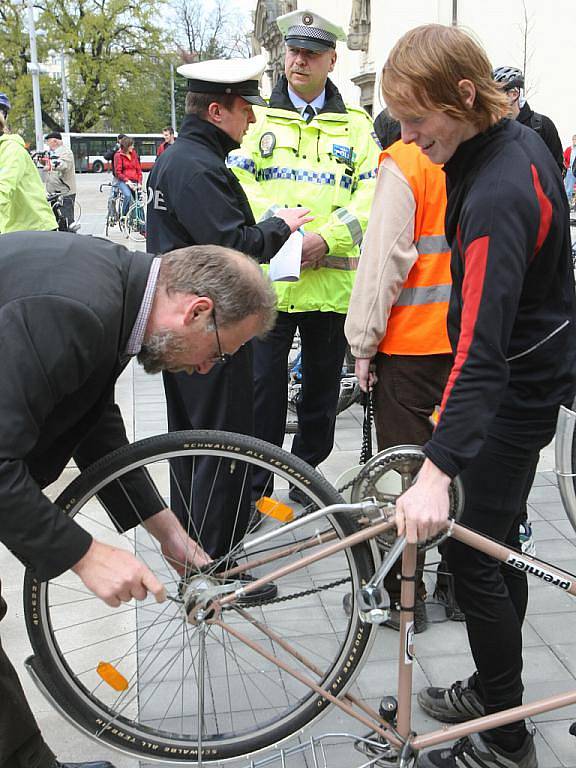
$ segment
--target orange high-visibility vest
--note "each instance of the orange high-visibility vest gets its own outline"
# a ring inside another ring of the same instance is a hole
[[[414,240],[419,256],[412,267],[396,302],[391,311],[385,336],[379,346],[379,351],[390,355],[426,355],[447,353],[451,352],[447,331],[447,309],[451,289],[450,250],[445,237],[444,222],[446,207],[445,175],[440,166],[433,164],[414,143],[406,144],[399,140],[380,154],[380,164],[388,155],[392,158],[410,185],[416,204],[414,228]]]

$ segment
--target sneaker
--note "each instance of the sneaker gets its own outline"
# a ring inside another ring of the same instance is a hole
[[[317,505],[315,504],[305,492],[298,488],[294,486],[290,486],[289,494],[289,498],[293,501],[301,505],[301,506],[309,511],[312,511],[318,509]]]
[[[48,768],[114,768],[113,764],[107,761],[98,761],[74,763],[68,763],[70,762],[62,763],[55,759],[49,764]]]
[[[420,706],[426,713],[435,719],[447,723],[462,723],[485,715],[484,705],[474,686],[476,674],[464,681],[457,681],[448,688],[430,687],[421,690],[418,694],[417,699]]]
[[[532,556],[536,556],[536,547],[533,535],[532,527],[530,521],[526,520],[520,523],[519,528],[519,539],[522,553]]]
[[[425,600],[417,599],[415,604],[414,615],[414,633],[419,634],[425,631],[428,627],[428,620]],[[395,607],[390,609],[389,614],[389,619],[381,624],[381,626],[390,628],[396,631],[400,631],[400,610]]]
[[[507,752],[495,744],[489,742],[481,734],[472,734],[457,741],[452,747],[430,751],[419,756],[417,763],[417,768],[467,768],[479,766],[483,768],[538,768],[537,758],[532,735],[527,733],[522,747],[514,752]]]

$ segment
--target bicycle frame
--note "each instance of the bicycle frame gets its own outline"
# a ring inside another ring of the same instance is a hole
[[[576,703],[576,690],[550,697],[460,724],[442,728],[420,736],[413,734],[411,728],[411,702],[414,649],[413,614],[417,552],[417,545],[406,544],[402,557],[401,605],[408,608],[401,610],[397,724],[394,728],[374,710],[347,692],[340,700],[300,671],[283,662],[221,619],[221,608],[232,603],[242,594],[248,594],[262,585],[304,568],[344,549],[369,540],[394,527],[394,523],[383,519],[375,501],[367,500],[356,504],[335,505],[319,510],[276,531],[259,536],[244,545],[246,553],[290,530],[296,529],[316,518],[335,513],[354,513],[370,517],[377,513],[381,519],[373,520],[363,529],[332,544],[328,543],[319,551],[306,555],[298,561],[284,566],[210,604],[208,614],[202,608],[199,612],[189,611],[188,621],[214,623],[272,663],[390,742],[395,747],[417,751],[469,735],[491,729],[561,707]],[[448,525],[447,535],[508,565],[535,577],[576,597],[576,575],[550,565],[538,559],[503,545],[452,521]],[[304,666],[313,671],[315,667],[300,652],[255,619],[250,619],[267,637],[282,645],[283,649]],[[382,577],[397,558],[398,552],[392,558],[386,557],[379,573]],[[256,559],[243,563],[242,569],[253,569],[265,561]],[[268,564],[274,559],[281,559],[289,550],[285,550],[265,559]],[[327,540],[314,539],[300,548],[310,547]],[[222,576],[233,577],[238,569],[232,568]]]

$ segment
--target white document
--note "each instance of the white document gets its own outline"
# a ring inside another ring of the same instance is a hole
[[[303,234],[298,230],[293,232],[283,246],[270,261],[269,276],[272,281],[299,281],[303,239]]]

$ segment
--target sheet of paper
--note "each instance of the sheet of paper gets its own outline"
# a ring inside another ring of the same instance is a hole
[[[272,281],[299,281],[303,238],[302,232],[298,231],[293,232],[284,245],[270,261],[269,276]]]

